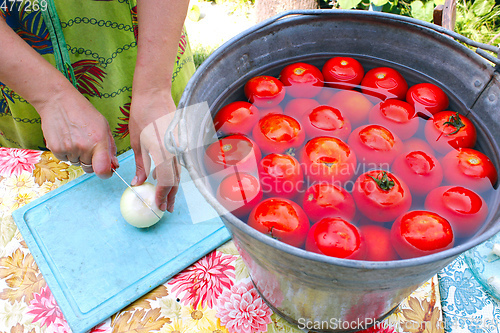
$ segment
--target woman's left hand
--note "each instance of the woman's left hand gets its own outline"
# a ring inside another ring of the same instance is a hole
[[[134,73],[129,126],[131,145],[135,153],[136,177],[131,184],[142,184],[146,179],[150,169],[151,161],[150,155],[155,165],[154,174],[157,180],[156,203],[161,210],[173,211],[175,198],[178,189],[180,169],[175,157],[166,150],[164,143],[166,130],[172,119],[176,108],[171,93],[173,70],[176,64],[179,41],[189,4],[189,0],[152,0],[137,2],[138,28],[138,46],[136,64]]]
[[[135,155],[136,171],[136,175],[132,181],[131,186],[139,185],[145,182],[149,174],[151,166],[151,158],[154,164],[153,176],[157,180],[156,197],[156,205],[163,211],[173,212],[175,197],[178,190],[180,175],[180,166],[175,156],[166,150],[165,145],[165,136],[167,128],[172,120],[176,107],[170,93],[166,92],[157,91],[150,94],[141,94],[132,98],[129,127],[131,146]]]

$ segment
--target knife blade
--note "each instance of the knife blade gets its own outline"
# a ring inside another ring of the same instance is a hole
[[[139,198],[144,205],[149,208],[158,219],[162,219],[142,197],[132,186],[127,183],[121,175],[117,172],[115,168],[111,168],[115,175],[116,175],[126,184],[128,188],[130,188],[137,198]]]

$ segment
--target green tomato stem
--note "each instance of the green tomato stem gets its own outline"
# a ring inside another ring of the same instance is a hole
[[[444,122],[444,125],[449,125],[454,127],[456,129],[452,132],[447,134],[447,136],[455,134],[462,128],[466,126],[465,125],[462,121],[458,112],[456,112],[455,116],[452,115],[447,122]]]
[[[384,171],[380,173],[379,173],[376,178],[372,176],[368,176],[370,177],[377,183],[378,187],[384,191],[389,191],[395,186],[395,182],[386,174],[388,173]],[[380,174],[383,176],[379,178]]]

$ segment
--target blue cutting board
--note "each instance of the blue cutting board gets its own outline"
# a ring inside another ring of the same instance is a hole
[[[85,332],[159,285],[230,239],[230,235],[215,211],[204,199],[192,182],[187,171],[182,169],[181,184],[176,198],[174,214],[166,213],[159,222],[150,228],[140,229],[129,225],[121,216],[119,205],[122,193],[127,186],[115,175],[104,181],[91,173],[82,176],[15,211],[13,217],[37,264],[73,332],[78,333]],[[135,164],[133,155],[131,151],[121,156],[119,172],[129,183],[135,173]]]

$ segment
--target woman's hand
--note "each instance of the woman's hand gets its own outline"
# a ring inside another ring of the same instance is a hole
[[[131,185],[138,185],[144,183],[149,174],[152,157],[155,167],[153,175],[157,181],[156,190],[156,205],[163,211],[173,211],[180,175],[180,168],[174,155],[173,155],[166,150],[164,141],[167,128],[173,117],[176,108],[169,91],[158,91],[148,94],[134,95],[132,99],[129,127],[131,145],[135,155],[136,171],[136,175],[132,181]]]
[[[81,165],[84,171],[88,173],[94,172],[101,178],[109,178],[112,174],[112,168],[118,167],[118,161],[116,155],[116,146],[107,121],[103,115],[83,96],[72,86],[60,93],[50,96],[47,100],[37,104],[37,111],[41,116],[41,124],[47,147],[57,159],[68,161],[75,165]]]

